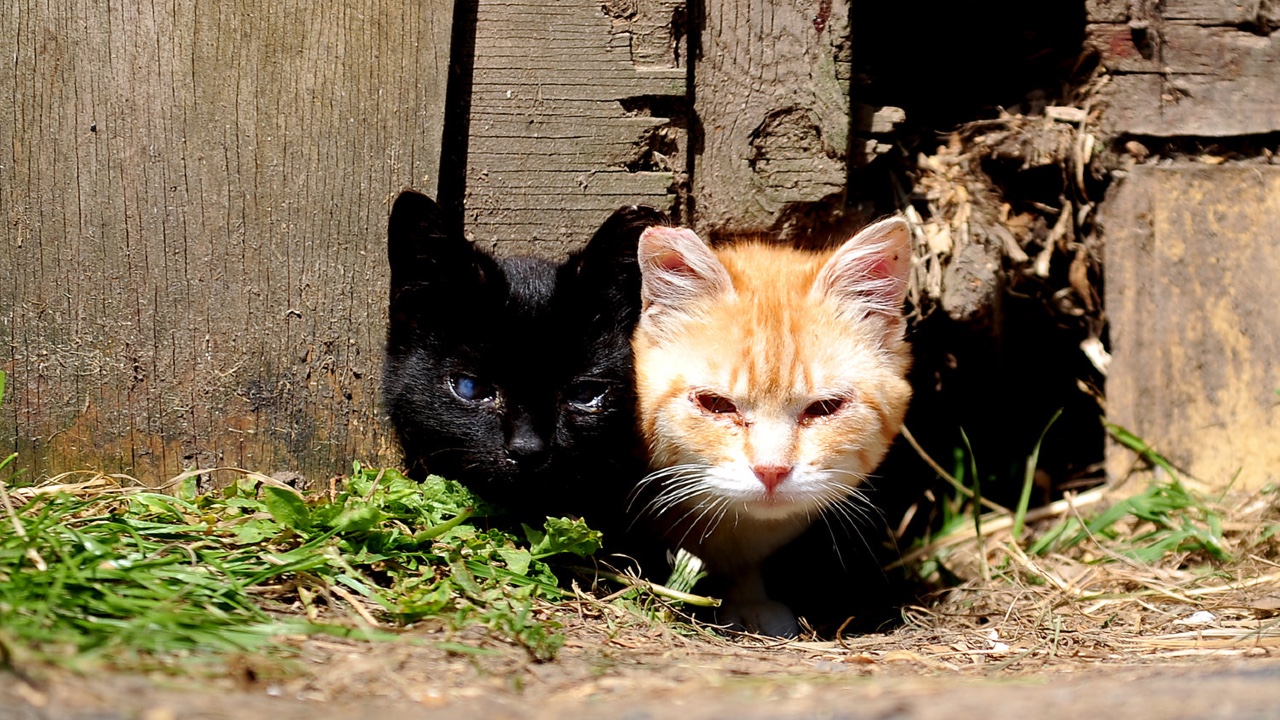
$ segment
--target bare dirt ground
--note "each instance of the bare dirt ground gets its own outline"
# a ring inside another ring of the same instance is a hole
[[[537,606],[537,620],[557,622],[566,640],[554,662],[535,662],[527,650],[476,625],[458,632],[433,619],[403,631],[381,624],[394,641],[366,642],[327,636],[282,638],[286,652],[230,658],[188,657],[143,675],[85,666],[78,672],[50,668],[0,642],[0,719],[147,720],[212,719],[451,718],[769,718],[811,717],[994,720],[1031,717],[1136,718],[1280,717],[1280,505],[1275,488],[1201,502],[1167,481],[1120,500],[1101,487],[1028,512],[1036,530],[1018,536],[1001,511],[969,525],[903,557],[904,563],[942,557],[959,584],[901,609],[903,625],[887,633],[785,641],[717,634],[691,623],[663,622],[650,612],[666,606],[657,596],[627,602],[577,593],[575,601]],[[1127,511],[1073,541],[1025,551],[1044,538],[1070,536],[1058,523],[1081,518],[1080,510],[1109,504]],[[1145,563],[1123,553],[1141,551],[1140,538],[1177,540]],[[368,609],[362,622],[381,623]],[[829,592],[815,578],[813,592]]]
[[[522,647],[477,626],[453,632],[438,621],[424,621],[392,641],[370,642],[315,636],[282,639],[288,652],[225,659],[187,658],[144,675],[85,667],[79,672],[49,668],[0,644],[0,719],[151,720],[256,718],[321,720],[376,715],[378,719],[607,717],[620,719],[813,717],[984,720],[1033,717],[1134,718],[1280,718],[1280,510],[1273,488],[1260,493],[1189,506],[1177,514],[1143,519],[1134,515],[1108,526],[1118,540],[1095,536],[1053,552],[1027,553],[999,517],[983,521],[983,534],[958,532],[932,544],[963,581],[926,606],[905,606],[902,625],[888,633],[783,641],[744,636],[727,638],[692,624],[662,622],[628,604],[583,595],[573,602],[539,606],[539,619],[557,622],[567,640],[554,661],[539,664]],[[1209,515],[1223,519],[1212,544],[1231,561],[1214,561],[1201,543],[1162,553],[1157,561],[1143,564],[1117,552],[1131,539],[1199,527]],[[1080,508],[1104,500],[1100,489],[1030,512],[1046,529],[1055,513],[1076,517]]]
[[[788,717],[997,719],[1035,717],[1132,718],[1276,717],[1280,712],[1280,654],[1260,640],[1217,643],[1207,636],[1168,646],[1120,634],[1066,640],[1028,637],[1005,643],[991,629],[938,632],[915,624],[890,634],[846,638],[838,642],[767,642],[751,638],[726,641],[697,634],[683,635],[662,624],[629,622],[597,612],[566,619],[568,641],[555,662],[533,663],[524,651],[474,630],[454,636],[438,631],[410,633],[403,644],[369,644],[328,639],[297,640],[297,656],[281,661],[239,659],[201,679],[156,673],[147,676],[22,669],[0,673],[0,717],[22,719],[144,720],[250,718],[322,720],[377,715],[380,720],[407,718],[535,718],[568,717],[651,718]],[[462,653],[440,642],[464,642],[482,651]]]

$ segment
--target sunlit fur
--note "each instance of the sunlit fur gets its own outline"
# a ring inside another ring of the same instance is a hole
[[[827,511],[838,518],[867,511],[858,489],[881,461],[900,428],[911,392],[905,376],[911,362],[900,313],[910,256],[905,224],[892,219],[864,232],[836,251],[817,253],[761,244],[736,245],[713,252],[718,269],[710,264],[711,253],[688,230],[650,229],[641,239],[644,309],[634,341],[641,427],[649,448],[651,473],[642,482],[635,509],[653,520],[669,540],[701,557],[711,569],[736,580],[743,602],[766,602],[758,575],[758,564]],[[738,412],[709,412],[697,399],[706,392],[729,400]],[[765,466],[791,469],[772,490],[752,469]],[[843,401],[836,412],[816,416],[804,414],[810,404],[831,398]]]

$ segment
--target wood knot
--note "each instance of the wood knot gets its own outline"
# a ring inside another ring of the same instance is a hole
[[[602,9],[604,13],[612,18],[619,19],[630,19],[635,17],[638,12],[638,4],[637,0],[605,0],[602,4]]]

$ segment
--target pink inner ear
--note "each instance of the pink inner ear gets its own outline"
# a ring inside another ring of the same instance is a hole
[[[868,274],[874,277],[882,278],[894,275],[894,267],[887,259],[879,258],[869,265],[867,269]],[[896,261],[896,255],[892,259]]]
[[[869,226],[845,243],[828,262],[819,277],[815,289],[830,293],[863,309],[892,315],[899,312],[905,295],[911,265],[909,243],[909,230],[902,219],[890,219]]]
[[[662,253],[653,259],[653,264],[662,271],[693,275],[693,270],[680,253],[672,251]]]

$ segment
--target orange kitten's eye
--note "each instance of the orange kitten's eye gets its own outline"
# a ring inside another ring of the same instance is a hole
[[[737,413],[737,406],[729,399],[713,393],[705,392],[698,393],[693,397],[703,410],[715,414]]]
[[[844,400],[840,398],[830,398],[813,402],[805,408],[803,414],[804,418],[823,417],[831,415],[838,411],[844,405]]]

